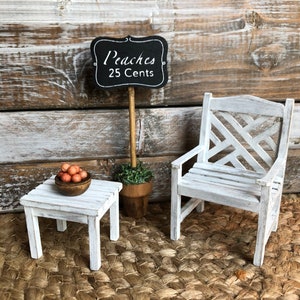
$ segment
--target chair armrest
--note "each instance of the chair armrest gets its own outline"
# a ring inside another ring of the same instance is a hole
[[[282,171],[285,167],[286,159],[282,158],[283,157],[278,157],[273,165],[267,173],[266,175],[256,181],[259,185],[264,186],[268,186],[272,185],[275,180],[276,178],[277,180],[278,173]],[[283,179],[283,178],[278,177],[278,182],[282,183]]]
[[[199,145],[198,145],[186,153],[175,160],[171,163],[172,167],[173,168],[177,168],[177,169],[181,168],[183,164],[192,158],[197,155],[202,151],[204,150],[204,147]]]

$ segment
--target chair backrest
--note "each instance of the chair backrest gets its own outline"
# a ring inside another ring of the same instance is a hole
[[[249,170],[265,174],[270,169],[276,158],[280,155],[286,158],[288,149],[288,141],[294,101],[293,99],[287,99],[285,105],[249,95],[213,98],[211,93],[205,93],[204,98],[201,123],[199,144],[205,148],[204,152],[198,156],[197,162],[209,162],[225,166]]]

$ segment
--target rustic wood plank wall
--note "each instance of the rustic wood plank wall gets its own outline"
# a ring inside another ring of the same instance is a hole
[[[152,201],[169,199],[170,162],[197,143],[202,94],[208,90],[216,96],[251,94],[275,101],[281,101],[288,97],[299,101],[300,56],[299,41],[299,5],[298,1],[282,0],[277,1],[243,0],[168,1],[160,0],[110,1],[49,0],[33,1],[16,1],[0,0],[0,126],[0,161],[2,170],[0,180],[0,211],[18,207],[18,197],[56,171],[61,161],[75,160],[88,167],[97,178],[110,178],[114,165],[128,158],[128,99],[127,90],[123,88],[103,91],[96,88],[93,82],[93,69],[90,51],[90,42],[97,36],[123,37],[129,35],[135,36],[162,35],[169,43],[168,61],[169,81],[165,88],[157,89],[136,88],[137,122],[137,147],[139,156],[154,169],[156,176]],[[300,192],[299,174],[300,108],[297,102],[290,146],[285,192]]]

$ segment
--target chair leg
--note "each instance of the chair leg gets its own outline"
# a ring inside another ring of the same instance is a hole
[[[256,242],[254,255],[253,264],[256,266],[261,266],[263,263],[265,251],[265,247],[266,241],[265,242],[266,236],[266,228],[265,222],[259,214],[258,219],[258,226]]]
[[[276,195],[274,199],[275,203],[274,214],[274,220],[272,228],[272,231],[275,232],[277,231],[279,219],[280,209],[282,194],[282,188],[281,191],[278,195]]]
[[[256,243],[253,264],[260,267],[263,263],[265,251],[265,247],[269,237],[273,224],[274,218],[272,215],[272,207],[274,203],[271,203],[272,201],[271,187],[263,187],[260,202],[261,207],[258,216],[258,223]]]
[[[274,215],[271,217],[273,218],[272,231],[275,232],[277,231],[279,219],[280,206],[279,203],[277,207],[277,203],[276,206],[274,210]]]
[[[176,192],[174,196],[173,193],[172,191],[171,202],[171,229],[170,227],[171,233],[170,231],[171,239],[174,240],[178,240],[180,236],[180,232],[181,214],[181,196],[176,194]]]

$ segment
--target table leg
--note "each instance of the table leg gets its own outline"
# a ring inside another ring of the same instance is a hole
[[[57,229],[59,232],[62,232],[66,230],[67,228],[67,222],[65,220],[61,220],[57,219],[56,221]]]
[[[119,193],[115,193],[115,200],[113,204],[111,205],[110,210],[110,239],[115,241],[118,240],[119,236]]]
[[[38,218],[34,213],[34,208],[24,207],[25,216],[26,218],[26,222],[28,234],[31,257],[36,259],[42,256],[43,255],[40,234]]]
[[[99,218],[89,216],[88,219],[89,242],[90,258],[90,269],[93,270],[98,270],[101,266],[101,251],[100,246],[101,248],[100,241],[100,222]]]

